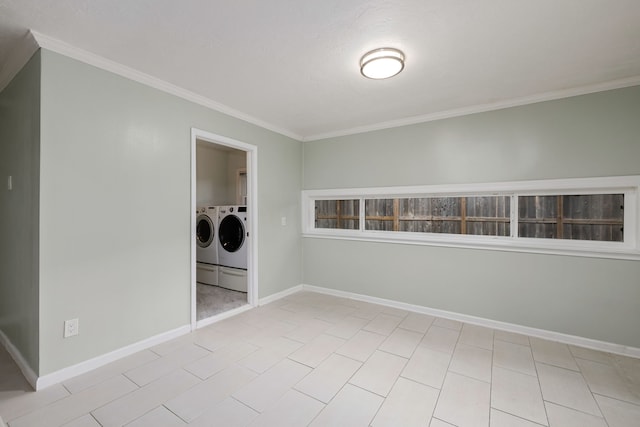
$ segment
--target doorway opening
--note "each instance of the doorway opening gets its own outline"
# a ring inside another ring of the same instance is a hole
[[[257,147],[223,136],[192,128],[191,137],[191,330],[205,326],[256,306],[258,293],[257,270]]]

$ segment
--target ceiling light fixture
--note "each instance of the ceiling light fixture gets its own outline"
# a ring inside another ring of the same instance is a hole
[[[404,54],[400,50],[393,48],[378,48],[367,53],[361,58],[360,65],[360,70],[363,76],[372,79],[384,79],[395,76],[403,70],[404,66]]]

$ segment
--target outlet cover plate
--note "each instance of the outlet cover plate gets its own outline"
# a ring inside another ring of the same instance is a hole
[[[79,319],[75,318],[75,319],[66,320],[64,323],[64,333],[63,337],[66,338],[73,336],[78,335],[79,331]]]

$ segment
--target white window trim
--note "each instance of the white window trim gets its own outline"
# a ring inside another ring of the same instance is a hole
[[[633,260],[640,260],[639,194],[640,190],[640,175],[629,176],[523,181],[489,183],[386,187],[307,190],[302,191],[302,217],[303,237],[352,240],[492,250],[536,253]],[[511,237],[484,236],[431,233],[397,232],[364,229],[364,200],[374,198],[453,196],[473,196],[476,195],[506,195],[513,196],[511,203]],[[518,196],[566,194],[601,194],[604,193],[623,193],[625,198],[624,217],[624,242],[605,242],[517,237],[517,208]],[[360,199],[360,230],[324,229],[315,229],[315,200]]]

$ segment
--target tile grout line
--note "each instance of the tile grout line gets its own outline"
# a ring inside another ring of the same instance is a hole
[[[600,411],[604,418],[604,414],[601,409],[600,405],[595,397],[596,395],[599,396],[625,403],[640,407],[640,403],[631,402],[627,400],[607,395],[593,391],[591,385],[586,379],[579,364],[577,365],[580,369],[580,373],[582,376]],[[619,376],[618,370],[614,368],[616,367],[608,364],[596,361],[581,358],[574,356],[574,359],[583,360],[591,363],[595,363],[607,366],[613,368]],[[628,385],[625,377],[619,377],[621,378],[627,387]]]
[[[432,418],[435,418],[435,414],[439,404],[441,395],[448,376],[451,371],[449,370],[451,366],[453,359],[453,354],[459,342],[462,332],[462,328],[458,331],[458,337],[457,335],[456,343],[454,347],[448,362],[446,371],[445,372],[445,376],[442,381],[442,385],[438,393],[434,407]],[[435,319],[430,328],[438,325],[434,325]],[[444,420],[441,421],[449,423]],[[425,335],[429,332],[427,331]]]
[[[496,364],[495,367],[506,370],[510,372],[526,375],[533,378],[537,378],[537,376],[536,374],[532,374],[520,371],[512,368],[499,365]]]
[[[235,401],[254,412],[255,412],[259,415],[262,413],[256,409],[253,408],[247,404],[235,397],[232,392],[228,397],[229,398]],[[196,420],[197,420],[197,418],[192,421],[192,422]]]
[[[405,368],[410,359],[410,357],[409,356],[404,364],[402,369],[394,381],[390,388],[387,396],[380,396],[384,398],[383,399],[383,400],[379,407],[378,407],[369,424],[374,420],[384,405],[389,394],[390,394],[400,378],[402,377],[402,372]],[[375,351],[382,351],[388,354],[395,355],[393,356],[402,357],[400,356],[383,351],[385,350],[380,350],[380,346],[384,344],[385,340],[378,346],[374,352],[375,354]],[[399,328],[395,327],[394,331]],[[377,393],[373,392],[371,393],[373,393],[377,395]],[[394,332],[392,330],[392,332],[389,336]]]
[[[582,372],[579,370],[575,370],[568,368],[560,366],[545,362],[537,360],[534,357],[534,362],[535,364],[539,364],[558,369],[560,369],[571,372],[580,374],[582,377]]]
[[[543,427],[548,427],[548,422],[547,420],[547,424],[541,424],[539,423],[523,417],[519,415],[508,412],[504,410],[492,407],[491,408],[491,409],[508,415],[512,416],[521,420],[523,420],[529,423],[535,424],[535,425]]]
[[[314,417],[307,425],[307,426],[311,425],[330,404],[331,404],[344,388],[347,384],[352,386],[368,392],[374,394],[376,394],[372,392],[364,389],[356,385],[349,382],[355,375],[364,364],[363,362],[361,367],[352,374],[349,378],[331,398],[327,403],[321,402],[325,406]],[[320,401],[311,396],[306,393],[296,389],[297,391],[314,399]],[[306,376],[299,381],[296,385],[303,380]],[[307,376],[311,374],[310,372]]]
[[[594,397],[594,401],[595,399],[597,404],[598,403],[594,396],[597,396],[602,397],[622,403],[632,405],[639,408],[640,410],[640,404],[627,401],[628,400],[623,400],[619,398],[608,396],[600,393],[592,392],[591,392]]]
[[[142,388],[129,378],[124,375],[124,373],[112,377],[112,379],[118,377],[116,376],[121,376],[136,387],[134,389],[123,394],[97,407],[90,409],[87,414],[88,414],[97,421],[97,419],[94,415],[93,412],[108,405],[117,400],[125,397]],[[105,383],[102,382],[89,388],[82,391],[90,389],[96,386]],[[98,424],[102,425],[99,421]],[[80,394],[79,392],[76,396]]]
[[[161,407],[164,408],[171,413],[181,420],[185,422],[185,424],[189,424],[190,423],[168,407],[166,405],[167,402],[166,401],[161,404],[158,407],[154,408],[154,410]],[[187,390],[187,391],[191,389],[191,388]]]
[[[515,417],[537,425],[545,426],[549,426],[550,422],[548,416],[544,398],[541,387],[538,375],[537,374],[537,368],[535,365],[535,361],[533,357],[533,353],[531,347],[522,345],[521,346],[529,348],[531,355],[531,359],[534,363],[534,369],[536,369],[536,375],[532,375],[528,374],[501,366],[496,366],[498,367],[518,374],[527,375],[530,377],[535,377],[537,381],[541,396],[543,404],[543,408],[545,412],[545,417],[547,424],[540,424],[537,422],[516,414],[506,411],[506,410],[493,407],[492,402],[490,405],[490,410],[492,409]],[[490,388],[491,386],[491,391],[493,391],[493,375]],[[494,364],[492,355],[492,375],[493,373],[493,366]],[[494,350],[495,348],[495,343],[496,339],[494,335]],[[506,342],[499,340],[497,341]],[[517,343],[512,343],[518,345]]]
[[[494,375],[495,351],[495,330],[492,333],[492,345],[491,364],[491,368],[489,390],[489,425],[491,425],[491,415],[493,407],[493,387],[494,379],[493,375]]]
[[[154,411],[156,409],[164,406],[165,405],[161,404],[160,405],[153,408],[140,415],[135,418],[128,421],[127,422],[126,420],[124,425],[127,425],[134,422],[139,419]],[[101,424],[98,420],[98,422],[101,426],[104,424]],[[91,414],[92,416],[94,415],[92,414]]]
[[[528,337],[529,345],[530,343],[529,349],[533,363],[535,372],[536,374],[536,378],[540,392],[543,402],[544,412],[545,410],[545,416],[547,420],[547,424],[549,424],[550,423],[549,418],[546,402],[542,388],[540,379],[540,375],[539,375],[537,362],[534,355],[533,346],[530,339]]]
[[[600,418],[608,424],[606,421],[606,419],[602,413],[602,416],[598,416],[591,413],[586,412],[582,410],[570,407],[563,404],[542,399],[545,403],[549,403],[560,407],[586,415],[593,417]],[[546,409],[546,404],[545,406],[545,411]]]

